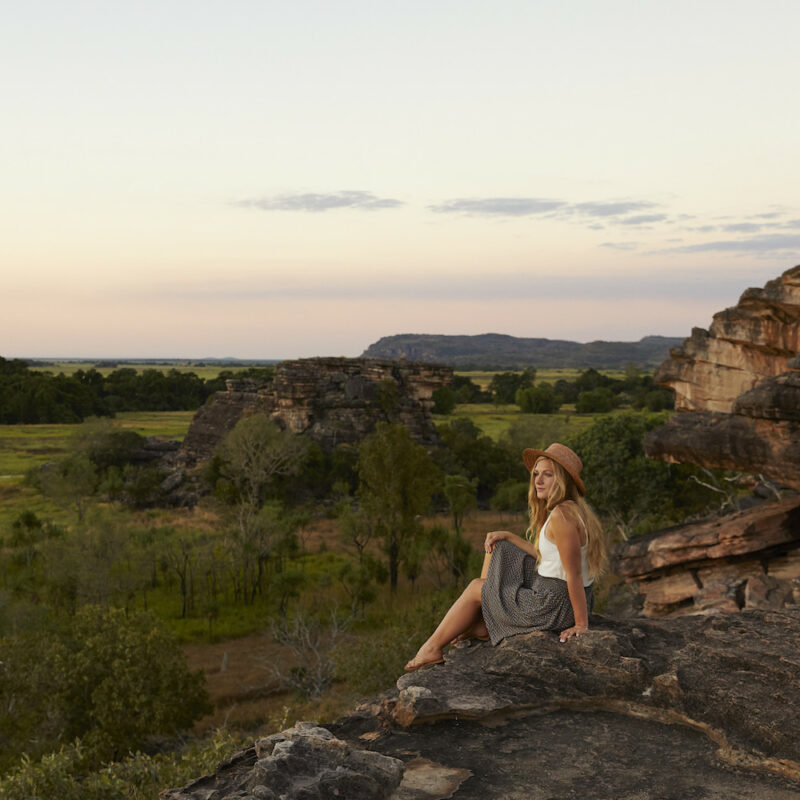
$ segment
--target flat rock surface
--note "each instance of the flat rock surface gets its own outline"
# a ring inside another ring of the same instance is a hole
[[[800,785],[764,772],[729,767],[715,756],[716,745],[703,734],[685,726],[669,725],[608,712],[562,711],[507,720],[491,726],[472,721],[450,720],[385,733],[370,744],[357,743],[406,762],[425,757],[446,768],[472,772],[447,796],[461,800],[698,800],[797,800],[800,796]]]

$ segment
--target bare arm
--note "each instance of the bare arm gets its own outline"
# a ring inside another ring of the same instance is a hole
[[[559,508],[552,513],[548,530],[557,546],[562,564],[567,578],[568,592],[574,615],[575,625],[561,632],[560,641],[565,642],[570,638],[588,630],[588,612],[582,574],[581,544],[578,526],[575,520],[568,516]]]
[[[535,558],[537,554],[532,542],[509,531],[493,531],[486,534],[484,549],[486,553],[491,553],[496,542],[502,540],[508,541]]]

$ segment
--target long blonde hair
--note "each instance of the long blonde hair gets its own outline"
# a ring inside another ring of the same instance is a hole
[[[567,503],[575,503],[574,507],[567,505],[561,509],[571,518],[578,516],[585,526],[587,538],[587,565],[592,578],[597,578],[606,570],[608,558],[604,530],[595,513],[580,493],[574,481],[564,468],[555,460],[542,456],[535,463],[531,471],[528,499],[529,526],[526,532],[526,538],[533,543],[537,553],[537,564],[542,560],[539,548],[539,537],[547,517],[557,506]],[[534,472],[538,463],[543,460],[548,460],[552,464],[554,477],[553,484],[547,498],[540,500],[537,496],[534,481]],[[574,520],[579,525],[580,521]]]

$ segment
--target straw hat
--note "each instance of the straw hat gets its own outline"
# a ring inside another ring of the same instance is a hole
[[[537,460],[541,457],[547,458],[557,463],[567,471],[574,481],[581,495],[585,495],[585,487],[580,477],[580,473],[583,467],[581,460],[573,450],[560,443],[553,443],[544,451],[536,449],[526,449],[523,453],[523,459],[527,469],[531,472]]]

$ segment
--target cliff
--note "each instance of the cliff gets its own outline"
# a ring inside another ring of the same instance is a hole
[[[800,490],[800,366],[797,355],[800,348],[800,269],[798,265],[760,289],[747,289],[738,304],[715,315],[709,330],[696,329],[657,371],[656,382],[674,389],[677,414],[665,425],[651,432],[645,441],[645,453],[651,457],[766,475]]]
[[[736,306],[716,314],[708,331],[697,329],[656,373],[656,381],[675,390],[677,413],[664,425],[650,432],[643,443],[647,456],[767,476],[778,484],[800,489],[800,373],[797,353],[800,340],[800,267],[794,267],[761,289],[747,289]],[[792,491],[788,497],[733,514],[660,531],[618,545],[614,570],[639,590],[644,614],[652,617],[726,612],[749,608],[783,608],[800,602],[800,500]]]

